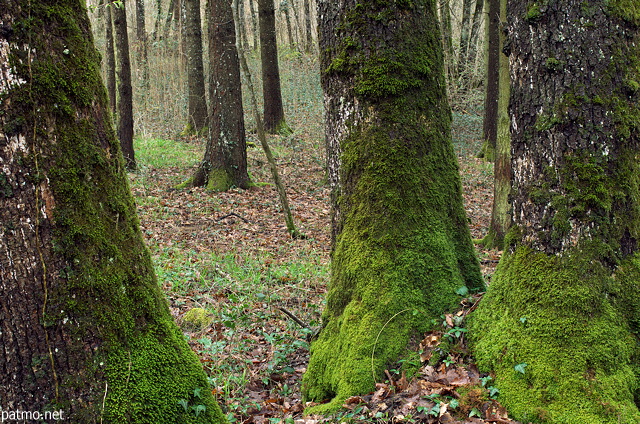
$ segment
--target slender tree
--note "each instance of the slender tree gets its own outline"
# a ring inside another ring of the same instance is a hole
[[[305,23],[305,52],[310,53],[313,49],[313,45],[312,26],[311,22],[312,20],[311,15],[310,0],[303,0],[303,11]]]
[[[258,46],[259,33],[258,28],[258,21],[255,4],[257,0],[248,0],[250,12],[252,29],[253,45],[253,51],[257,50]]]
[[[247,171],[246,144],[240,75],[240,68],[236,43],[236,35],[233,15],[232,0],[208,0],[207,11],[209,18],[209,54],[211,67],[209,87],[209,94],[211,106],[209,116],[210,125],[209,136],[203,160],[193,176],[181,186],[205,186],[212,191],[224,191],[233,187],[250,188],[251,182]]]
[[[99,56],[94,47],[84,1],[74,0],[39,1],[0,0],[2,25],[0,35],[0,255],[0,395],[4,409],[58,413],[61,420],[72,423],[221,423],[225,421],[209,390],[203,370],[173,320],[154,276],[150,255],[144,246],[119,146],[110,119],[106,93],[99,74]],[[178,406],[180,400],[205,407],[198,416]]]
[[[487,234],[481,242],[485,247],[502,249],[504,240],[511,223],[509,196],[511,189],[511,146],[509,109],[510,88],[509,59],[502,51],[505,44],[505,33],[499,30],[498,75],[498,92],[496,116],[496,144],[494,166],[494,194],[490,226]],[[499,0],[500,25],[504,25],[506,21],[506,0]],[[491,5],[490,9],[495,8]]]
[[[117,133],[128,170],[136,170],[136,164],[133,143],[134,130],[133,113],[133,99],[131,70],[125,2],[113,3],[113,14],[115,33],[115,43],[117,59]]]
[[[108,3],[105,7],[105,18],[106,22],[105,27],[105,61],[106,85],[109,98],[110,109],[112,113],[113,117],[115,117],[117,112],[117,94],[116,71],[116,64],[113,29],[113,5]]]
[[[258,0],[258,10],[260,25],[260,42],[263,88],[264,114],[264,120],[265,130],[270,133],[279,133],[283,131],[291,131],[286,123],[284,113],[281,90],[276,34],[275,19],[274,0]]]
[[[142,82],[142,86],[145,90],[148,89],[149,76],[148,53],[148,47],[146,27],[145,4],[144,0],[135,0],[136,34],[136,42],[137,60],[138,68]],[[146,95],[142,97],[146,100]]]
[[[483,134],[484,144],[479,156],[484,158],[485,160],[493,162],[495,158],[498,126],[498,112],[499,80],[501,47],[500,38],[500,0],[486,0],[487,8],[487,12],[485,22],[485,51],[486,55],[485,78],[485,94],[483,128]]]
[[[640,154],[640,17],[636,2],[596,0],[587,3],[560,0],[550,3],[508,2],[508,24],[511,71],[512,196],[513,222],[505,241],[506,250],[489,289],[472,319],[470,333],[474,335],[475,354],[481,367],[495,373],[495,385],[500,391],[500,400],[522,422],[611,424],[640,422],[637,400],[640,383],[638,366],[640,318],[640,196],[640,165],[637,159]]]
[[[463,291],[483,288],[483,284],[463,209],[459,175],[450,135],[451,116],[445,90],[442,47],[437,21],[435,0],[382,3],[376,0],[323,0],[319,2],[321,67],[325,104],[328,172],[332,193],[333,217],[332,275],[319,338],[312,344],[309,365],[303,380],[303,394],[307,400],[332,400],[309,411],[322,412],[340,408],[347,397],[372,392],[383,371],[407,354],[407,347],[413,337],[421,337],[434,319],[457,305]]]
[[[208,124],[208,111],[205,92],[205,84],[202,41],[202,31],[200,11],[200,0],[183,0],[185,4],[185,36],[187,60],[188,112],[188,121],[183,132],[184,135],[193,134],[198,134],[206,131]]]

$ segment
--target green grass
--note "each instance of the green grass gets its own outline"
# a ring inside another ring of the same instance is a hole
[[[137,162],[140,167],[162,168],[175,167],[183,167],[187,168],[197,165],[201,159],[200,146],[179,141],[170,140],[155,138],[141,138],[139,137],[134,140],[134,148]]]

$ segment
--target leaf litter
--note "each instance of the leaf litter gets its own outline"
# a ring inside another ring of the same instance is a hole
[[[273,137],[280,172],[285,183],[296,225],[308,238],[294,242],[287,233],[275,188],[269,182],[268,170],[260,150],[249,148],[248,161],[252,180],[261,184],[251,189],[212,193],[200,188],[177,190],[173,188],[194,172],[193,157],[200,157],[204,148],[203,140],[182,140],[192,160],[191,164],[166,167],[142,166],[142,171],[131,175],[132,187],[137,200],[142,230],[158,268],[166,275],[160,279],[176,321],[180,324],[186,312],[195,307],[203,307],[216,316],[211,325],[199,330],[182,329],[206,370],[212,375],[212,390],[231,422],[260,424],[282,422],[304,424],[331,422],[513,423],[496,398],[497,389],[484,385],[491,377],[479,373],[466,349],[464,332],[454,336],[457,347],[444,356],[441,344],[474,306],[478,296],[469,299],[456,314],[444,315],[441,329],[425,335],[419,346],[422,364],[416,376],[411,379],[388,371],[372,393],[347,399],[343,412],[333,417],[303,416],[303,409],[313,404],[302,402],[300,391],[301,378],[306,369],[309,341],[318,326],[328,279],[326,274],[303,276],[288,272],[286,266],[313,257],[319,269],[327,269],[330,245],[330,208],[321,149],[309,139]],[[472,148],[465,149],[458,149],[465,205],[473,238],[481,239],[490,221],[492,194],[492,167],[469,154]],[[501,253],[494,250],[478,251],[485,277],[490,278]],[[244,290],[251,291],[234,270],[246,269],[262,285],[253,296],[244,296]],[[479,149],[480,141],[476,129],[475,138],[462,141]],[[232,265],[215,263],[225,257]],[[189,282],[178,287],[176,280]]]

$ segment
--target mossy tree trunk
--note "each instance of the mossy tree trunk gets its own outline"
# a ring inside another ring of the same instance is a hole
[[[205,186],[212,191],[224,191],[234,187],[246,189],[252,185],[247,171],[246,142],[240,73],[232,5],[232,0],[208,0],[207,11],[209,18],[209,54],[211,67],[209,87],[210,106],[209,119],[210,124],[208,141],[202,163],[191,179],[182,186]]]
[[[275,134],[288,129],[285,119],[282,99],[275,25],[275,17],[274,0],[258,0],[259,29],[262,71],[264,111],[264,125],[267,132]]]
[[[206,130],[208,126],[208,111],[205,92],[205,86],[203,56],[202,29],[200,11],[200,0],[183,0],[185,3],[185,34],[187,62],[188,110],[188,121],[182,133],[186,135],[199,134]]]
[[[329,180],[332,188],[333,222],[332,274],[321,334],[312,345],[309,366],[303,380],[303,393],[307,400],[320,401],[330,399],[330,403],[314,408],[317,413],[340,408],[347,397],[372,391],[384,370],[407,354],[407,347],[428,329],[432,320],[456,306],[461,297],[455,291],[465,285],[470,290],[483,288],[483,284],[463,209],[459,174],[450,136],[450,112],[445,91],[442,48],[436,15],[435,0],[392,2],[353,0],[324,0],[319,3],[322,82],[324,93]]]
[[[0,0],[0,164],[0,369],[0,398],[4,410],[59,411],[66,423],[221,423],[225,421],[209,390],[203,370],[174,322],[155,278],[150,256],[144,245],[119,146],[109,116],[108,100],[99,75],[99,55],[94,48],[84,0],[34,1]],[[207,406],[198,417],[176,404],[183,399],[191,406]]]
[[[501,400],[518,420],[551,423],[640,423],[638,408],[638,334],[640,318],[640,255],[637,248],[640,235],[640,107],[639,12],[634,2],[598,0],[586,3],[563,0],[550,3],[508,2],[511,76],[513,223],[505,242],[508,247],[492,282],[471,322],[475,353],[483,369],[494,371]],[[527,363],[523,374],[513,367]]]
[[[114,24],[115,45],[117,58],[117,134],[120,141],[122,152],[125,159],[127,169],[132,170],[136,169],[135,153],[133,143],[134,132],[132,78],[130,57],[129,40],[127,26],[126,2],[124,0],[122,3],[112,3]]]

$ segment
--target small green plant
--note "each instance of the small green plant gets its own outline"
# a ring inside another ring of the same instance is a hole
[[[526,363],[521,363],[514,366],[515,371],[516,371],[522,374],[525,374],[525,370],[528,364]]]
[[[177,403],[183,408],[186,413],[190,413],[198,417],[202,413],[206,411],[206,406],[202,404],[194,403],[198,401],[196,400],[201,400],[201,388],[196,387],[193,392],[192,400],[191,402],[185,399],[180,399]]]

